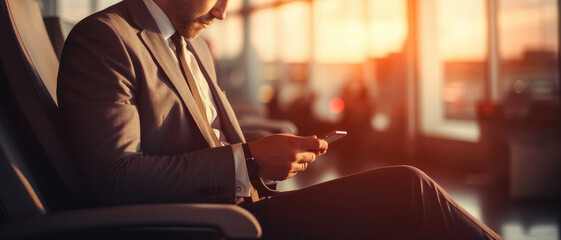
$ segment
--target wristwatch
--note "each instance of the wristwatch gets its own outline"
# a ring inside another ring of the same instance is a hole
[[[265,185],[261,179],[258,174],[260,168],[251,152],[248,144],[243,142],[242,147],[245,158],[247,168],[250,181],[253,187],[258,191],[260,196],[271,196],[280,193],[280,191],[274,190]],[[276,183],[271,186],[276,187]]]
[[[247,143],[243,143],[242,145],[243,151],[245,158],[246,162],[248,160],[253,160],[253,161],[255,160],[252,154],[251,153],[249,146]]]
[[[243,143],[242,146],[243,151],[249,176],[252,178],[252,176],[258,176],[259,168],[259,167],[256,162],[255,159],[251,153],[249,146],[247,143]]]

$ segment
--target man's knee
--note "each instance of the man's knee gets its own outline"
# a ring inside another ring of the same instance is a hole
[[[416,185],[422,183],[431,181],[429,177],[423,172],[417,168],[411,166],[405,165],[398,165],[396,166],[392,166],[379,168],[375,169],[355,175],[356,178],[350,178],[361,183],[361,186],[369,185],[371,186],[381,184],[388,186],[391,186],[399,188],[410,188],[411,184]]]
[[[394,174],[407,177],[410,177],[414,179],[427,179],[429,178],[424,172],[417,168],[412,166],[406,165],[400,165],[396,166],[392,166],[387,168],[394,172]]]

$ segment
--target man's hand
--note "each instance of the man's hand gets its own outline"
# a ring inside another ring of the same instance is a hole
[[[266,179],[278,181],[279,180],[285,180],[293,177],[296,173],[306,170],[308,164],[314,161],[316,157],[326,152],[329,144],[325,141],[317,138],[316,136],[306,137],[295,136],[290,134],[276,134],[264,137],[256,141],[248,143],[253,156],[260,168],[259,172],[259,176]]]

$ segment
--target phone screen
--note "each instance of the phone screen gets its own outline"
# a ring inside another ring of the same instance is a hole
[[[321,137],[319,137],[329,143],[331,143],[347,135],[347,133],[346,131],[334,130],[336,131],[332,131],[326,134]]]

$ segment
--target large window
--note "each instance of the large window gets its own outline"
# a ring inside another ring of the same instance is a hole
[[[419,72],[421,128],[425,134],[475,141],[478,137],[478,131],[477,124],[473,121],[475,113],[475,102],[482,100],[486,78],[487,32],[485,0],[421,0],[419,4],[419,20],[418,24],[419,34]]]
[[[500,0],[497,7],[498,13],[498,37],[500,61],[499,67],[498,96],[505,106],[505,113],[507,118],[524,118],[529,114],[530,108],[538,102],[551,102],[556,103],[559,96],[558,61],[558,8],[556,0]]]
[[[557,0],[419,0],[418,4],[419,8],[419,40],[418,45],[419,51],[420,123],[422,132],[427,135],[470,141],[478,141],[479,135],[477,104],[485,103],[497,103],[504,107],[506,115],[522,115],[526,113],[533,102],[542,100],[556,102],[558,97],[558,25]]]

